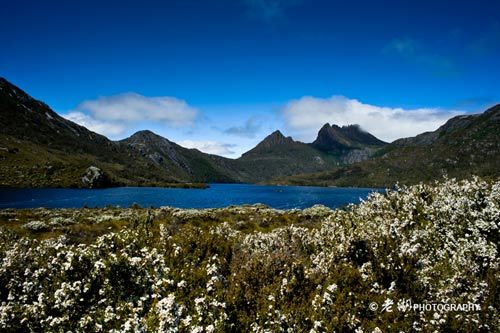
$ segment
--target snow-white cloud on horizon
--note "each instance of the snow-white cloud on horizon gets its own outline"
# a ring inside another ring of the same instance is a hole
[[[423,132],[435,130],[453,116],[466,113],[464,111],[450,110],[435,108],[423,108],[411,109],[383,107],[363,103],[355,99],[351,99],[341,96],[333,96],[329,98],[319,98],[306,96],[299,99],[290,101],[283,107],[282,112],[287,126],[299,140],[310,142],[314,140],[319,129],[326,123],[335,124],[340,126],[354,124],[358,124],[365,130],[384,141],[391,142],[399,138],[414,136]]]
[[[113,137],[122,134],[126,128],[123,124],[114,122],[105,121],[97,120],[88,115],[77,111],[73,111],[66,114],[62,116],[67,119],[82,126],[83,126],[92,131],[103,135]]]
[[[129,122],[154,120],[152,121],[160,121],[170,126],[180,126],[189,125],[193,123],[198,113],[196,109],[183,100],[168,96],[156,97],[148,97],[135,93],[132,92],[109,96],[103,96],[96,99],[84,101],[78,105],[74,111],[90,114],[94,118],[99,120]]]
[[[219,155],[223,155],[225,156],[234,154],[232,148],[236,146],[233,144],[221,143],[216,141],[208,140],[183,140],[176,143],[186,148],[194,148],[199,150],[205,153]]]
[[[116,138],[128,132],[139,123],[158,123],[170,128],[174,127],[179,128],[193,125],[198,115],[198,110],[190,105],[185,101],[174,97],[165,96],[159,97],[148,97],[132,92],[115,95],[98,97],[97,99],[86,100],[77,105],[74,109],[63,115],[66,118],[95,132],[112,138]]]

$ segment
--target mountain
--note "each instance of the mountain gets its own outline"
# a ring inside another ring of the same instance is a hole
[[[350,125],[340,127],[336,125],[331,125],[327,123],[320,130],[315,141],[310,145],[313,147],[323,152],[338,156],[342,164],[350,164],[366,160],[372,156],[379,148],[387,144],[369,133],[362,130],[359,125]]]
[[[101,147],[105,146],[111,149],[116,148],[117,145],[103,136],[90,131],[83,127],[63,118],[53,111],[45,104],[32,98],[19,88],[14,86],[4,79],[0,77],[0,118],[1,134],[11,136],[21,140],[28,140],[35,144],[47,146],[52,149],[56,149],[74,153],[87,152],[98,153]]]
[[[291,136],[285,137],[278,129],[272,133],[266,137],[252,149],[244,154],[242,155],[255,155],[264,154],[268,153],[276,148],[278,149],[293,146],[299,142],[294,141]]]
[[[237,161],[238,170],[239,168],[246,179],[250,179],[254,182],[258,182],[271,179],[277,176],[284,175],[291,175],[299,173],[320,171],[338,164],[339,160],[338,157],[326,154],[305,143],[295,141],[290,137],[286,137],[279,131],[275,131],[264,139],[252,149],[242,155]]]
[[[206,154],[196,149],[187,149],[173,142],[150,131],[146,130],[137,132],[128,138],[118,142],[136,151],[144,157],[150,160],[162,169],[183,179],[189,179],[200,182],[233,182],[242,180],[235,168],[235,164],[233,160],[215,155]]]
[[[333,168],[329,171],[312,174],[295,175],[291,177],[276,179],[277,183],[341,186],[356,186],[379,187],[392,186],[397,182],[404,184],[410,184],[442,178],[444,176],[460,178],[465,178],[474,175],[493,178],[500,176],[500,103],[481,114],[458,116],[451,119],[435,131],[423,133],[414,137],[397,140],[377,151],[371,159],[340,168]]]
[[[100,178],[104,177],[106,181],[101,182],[103,186],[116,185],[159,185],[163,186],[190,182],[223,181],[232,181],[231,176],[222,175],[219,170],[213,171],[209,166],[217,164],[222,158],[212,156],[173,145],[173,149],[182,151],[180,162],[187,161],[197,170],[191,174],[182,164],[162,165],[133,145],[141,135],[132,136],[129,142],[114,142],[60,116],[43,103],[34,99],[19,88],[0,77],[0,161],[0,186],[28,187],[51,187],[55,186],[70,187],[81,187],[89,185],[84,178],[89,172]]]
[[[386,143],[378,139],[372,135],[362,130],[359,125],[352,125],[340,127],[336,125],[331,125],[327,123],[321,128],[315,141],[311,145],[319,150],[336,154],[340,154],[345,151],[355,149],[363,149],[369,147],[380,147],[385,145]]]
[[[285,136],[277,130],[265,138],[255,147],[237,159],[230,159],[183,147],[150,131],[140,131],[123,140],[112,141],[60,116],[42,102],[34,99],[20,89],[4,79],[0,78],[0,182],[0,186],[21,187],[100,187],[118,185],[153,186],[183,186],[187,183],[232,182],[244,182],[253,183],[267,181],[276,177],[323,171],[367,159],[386,144],[355,125],[341,127],[327,124],[319,131],[317,139],[309,145]]]

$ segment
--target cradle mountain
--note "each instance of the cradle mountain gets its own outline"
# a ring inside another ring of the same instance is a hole
[[[5,79],[0,78],[0,187],[97,187],[120,186],[164,186],[201,187],[210,182],[228,182],[301,184],[352,186],[390,186],[396,182],[413,183],[447,174],[453,176],[464,176],[473,172],[484,176],[498,175],[499,155],[499,105],[480,115],[471,115],[453,118],[436,131],[422,134],[412,138],[401,139],[389,144],[380,140],[356,125],[344,126],[325,124],[319,131],[316,139],[311,143],[302,143],[276,130],[238,159],[231,159],[183,147],[148,130],[140,131],[123,140],[114,141],[61,117],[46,104],[33,98]]]

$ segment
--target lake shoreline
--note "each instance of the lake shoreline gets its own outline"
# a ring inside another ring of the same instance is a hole
[[[61,186],[57,185],[53,186],[11,186],[3,184],[0,184],[0,189],[92,189],[96,190],[116,188],[171,188],[194,189],[205,189],[210,187],[208,183],[160,183],[158,184],[154,183],[149,184],[116,184],[109,186],[100,187],[92,188],[81,186]]]
[[[183,208],[218,208],[236,205],[262,203],[278,209],[295,208],[305,208],[320,204],[333,208],[352,203],[358,203],[360,198],[365,199],[369,193],[376,191],[384,191],[380,189],[360,188],[339,188],[259,185],[251,184],[219,184],[215,183],[199,192],[194,189],[185,190],[181,188],[135,187],[121,187],[101,189],[60,189],[56,188],[16,189],[0,189],[0,208],[35,208],[39,207],[56,208],[72,208],[113,206],[126,207],[137,205],[144,207],[154,207],[169,206]]]

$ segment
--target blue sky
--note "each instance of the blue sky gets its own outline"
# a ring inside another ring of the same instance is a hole
[[[101,1],[0,1],[0,33],[2,44],[0,55],[0,74],[35,97],[44,101],[59,113],[113,139],[121,139],[140,129],[147,128],[186,146],[235,158],[253,146],[267,134],[276,129],[303,141],[311,141],[323,122],[341,124],[360,123],[362,127],[387,141],[436,128],[451,116],[465,112],[477,112],[500,101],[500,1],[331,1],[309,0]]]

